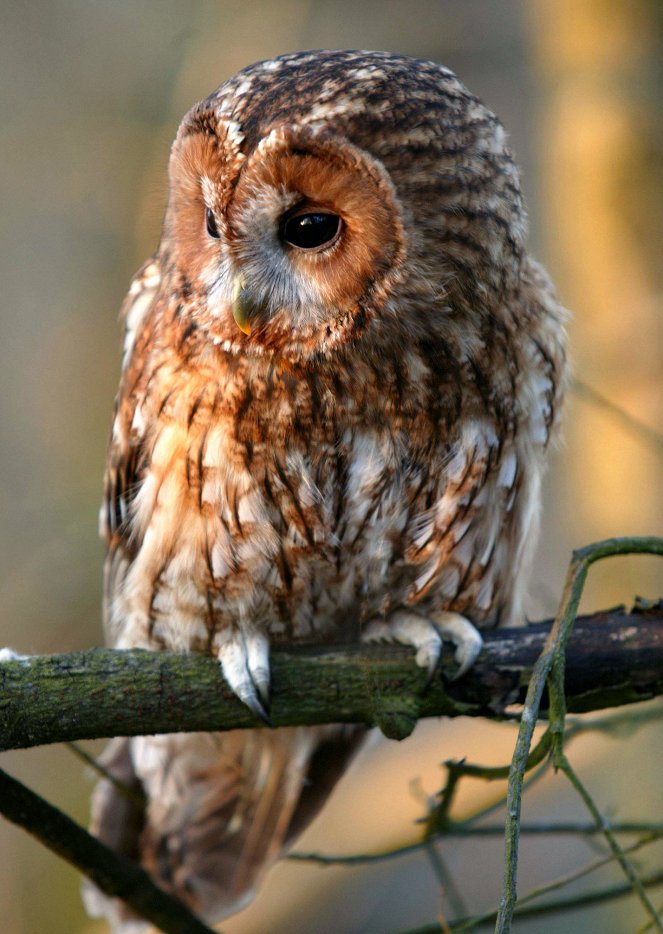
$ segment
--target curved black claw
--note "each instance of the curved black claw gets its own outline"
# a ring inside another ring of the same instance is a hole
[[[244,682],[233,689],[236,695],[265,725],[271,728],[273,727],[268,711],[259,698],[255,685],[251,682]]]
[[[269,716],[270,702],[269,644],[265,635],[260,632],[245,633],[237,632],[233,636],[220,639],[216,651],[225,678],[234,694],[266,725],[272,727],[272,722]]]

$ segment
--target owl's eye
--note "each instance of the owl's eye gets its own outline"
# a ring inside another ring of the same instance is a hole
[[[281,236],[285,242],[299,249],[306,250],[320,250],[330,246],[338,239],[341,229],[341,219],[338,215],[328,212],[319,211],[299,214],[285,218],[281,228]]]
[[[213,212],[210,208],[206,208],[206,229],[210,237],[218,239],[220,236],[216,220]]]

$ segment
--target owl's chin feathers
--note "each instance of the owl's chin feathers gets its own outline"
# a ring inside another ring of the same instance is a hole
[[[338,317],[322,323],[310,323],[300,326],[288,323],[279,316],[252,330],[245,345],[245,351],[249,353],[255,350],[294,365],[309,365],[329,356],[342,347],[362,337],[367,329],[375,313],[360,305],[341,313]]]
[[[246,343],[247,351],[257,345],[275,355],[298,360],[309,359],[314,355],[324,354],[332,348],[364,332],[369,317],[363,306],[358,304],[344,310],[339,309],[337,315],[329,320],[327,310],[320,308],[304,309],[295,315],[286,309],[278,309],[275,314],[271,313],[269,299],[246,283],[244,276],[238,275],[235,279],[231,309],[233,319],[240,331],[250,339]]]
[[[188,358],[194,353],[204,353],[206,345],[219,347],[223,352],[241,356],[266,358],[293,366],[310,366],[321,360],[332,356],[341,349],[363,338],[380,311],[376,305],[359,303],[336,310],[336,314],[330,317],[329,309],[315,309],[315,313],[295,314],[285,308],[272,313],[259,296],[252,296],[249,290],[245,290],[239,301],[231,304],[226,302],[213,316],[208,311],[191,314],[191,320],[196,322],[196,336],[184,350]]]

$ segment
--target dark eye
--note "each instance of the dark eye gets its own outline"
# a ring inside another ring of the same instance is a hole
[[[341,228],[341,218],[336,214],[325,212],[313,212],[294,215],[288,218],[283,223],[281,233],[283,240],[293,246],[303,250],[318,250],[331,245],[338,238]]]
[[[213,212],[210,208],[206,208],[206,229],[209,236],[216,239],[220,236],[215,217]]]

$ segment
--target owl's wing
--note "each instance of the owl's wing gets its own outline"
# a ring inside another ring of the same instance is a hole
[[[145,350],[138,341],[144,324],[155,302],[161,280],[160,268],[157,259],[150,259],[136,273],[120,311],[120,318],[124,327],[122,372],[119,392],[116,398],[111,435],[109,442],[101,521],[101,535],[110,546],[117,536],[121,537],[127,516],[129,501],[139,473],[141,448],[140,440],[133,429],[134,403],[131,392],[130,381],[131,374],[142,369]]]
[[[136,795],[130,799],[108,780],[99,781],[92,802],[91,831],[114,850],[142,864],[160,886],[185,902],[195,913],[211,923],[241,909],[251,900],[259,883],[276,858],[315,817],[362,742],[366,732],[363,727],[331,726],[324,727],[181,734],[113,739],[103,756],[105,768]],[[128,934],[143,929],[134,912],[118,899],[109,899],[89,882],[83,886],[87,910],[94,916],[106,916],[113,931]]]
[[[127,798],[112,781],[100,780],[92,797],[91,831],[114,850],[144,865],[159,885],[182,899],[197,913],[211,920],[237,910],[249,901],[260,879],[280,853],[313,819],[364,739],[364,727],[335,726],[327,727],[164,735],[113,739],[102,757],[107,771],[134,794]],[[161,276],[157,260],[150,260],[137,272],[121,311],[124,327],[124,357],[109,446],[100,528],[107,545],[104,594],[107,639],[114,645],[123,622],[112,613],[139,544],[129,533],[130,507],[147,465],[145,428],[136,417],[138,379],[149,362],[152,319],[160,292]],[[135,931],[143,928],[133,912],[119,900],[107,898],[89,882],[84,887],[86,905],[92,915],[107,917],[114,931]]]
[[[107,546],[104,580],[104,621],[107,639],[112,644],[117,636],[110,622],[110,607],[133,556],[133,548],[128,529],[128,516],[132,499],[138,487],[144,467],[144,436],[135,426],[136,400],[132,390],[137,376],[145,364],[145,357],[148,352],[147,341],[142,339],[146,323],[155,304],[162,278],[159,261],[157,256],[145,262],[134,277],[120,311],[120,318],[123,325],[123,355],[120,385],[114,409],[112,426],[108,446],[103,498],[100,516],[100,533]]]

